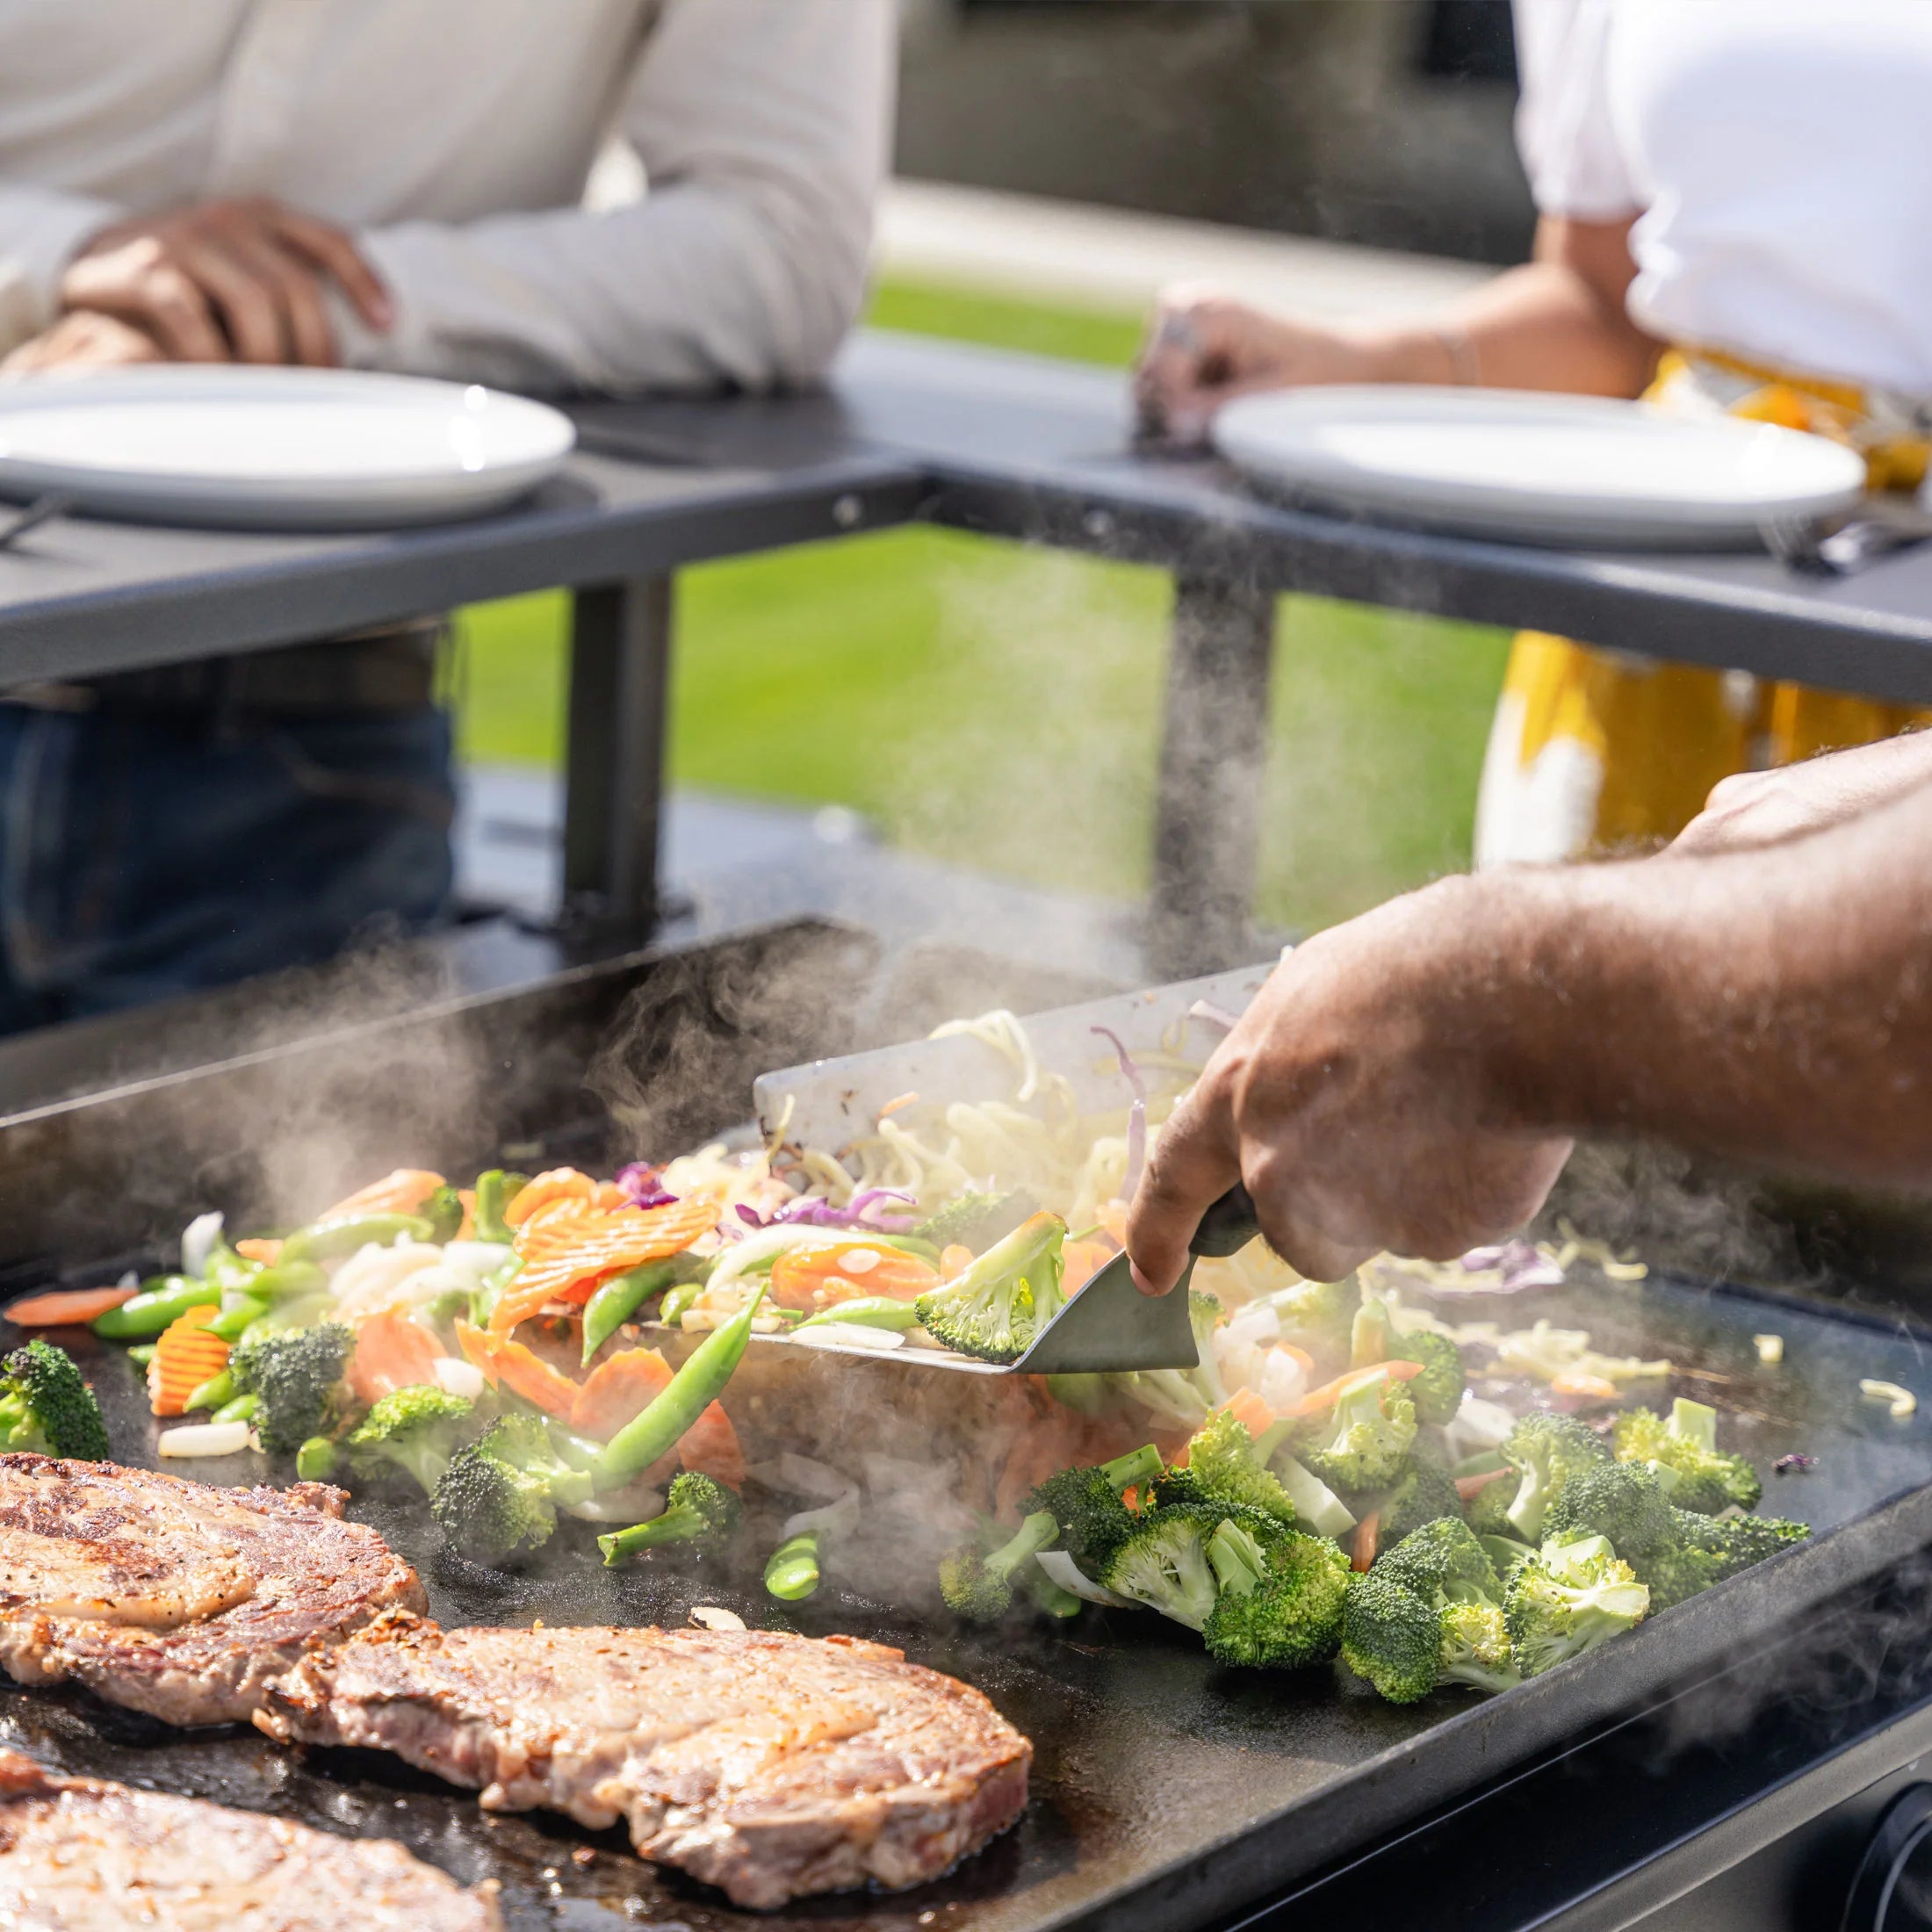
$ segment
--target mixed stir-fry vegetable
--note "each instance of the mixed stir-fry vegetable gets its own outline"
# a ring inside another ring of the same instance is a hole
[[[1127,1200],[1162,1117],[1193,1071],[1170,1054],[1136,1062],[1110,1039],[1123,1098],[1114,1114],[1083,1117],[1006,1014],[970,1024],[1014,1064],[1013,1101],[928,1109],[905,1095],[849,1148],[720,1145],[602,1179],[573,1169],[481,1174],[467,1187],[426,1171],[397,1171],[291,1231],[232,1240],[217,1214],[184,1231],[177,1272],[143,1282],[32,1296],[5,1313],[27,1327],[86,1323],[142,1362],[164,1456],[283,1455],[301,1477],[418,1489],[452,1552],[482,1564],[515,1563],[582,1519],[608,1563],[759,1562],[770,1596],[797,1602],[837,1571],[868,1510],[858,1476],[787,1447],[782,1424],[722,1402],[754,1333],[806,1345],[826,1336],[1009,1361],[1121,1246]],[[1303,1281],[1261,1245],[1197,1269],[1189,1303],[1199,1359],[1192,1370],[994,1381],[985,1435],[933,1477],[964,1536],[937,1566],[938,1595],[964,1619],[1150,1611],[1189,1629],[1224,1664],[1281,1669],[1341,1660],[1397,1702],[1450,1683],[1493,1690],[1549,1668],[1803,1537],[1803,1526],[1752,1516],[1763,1488],[1748,1461],[1719,1445],[1715,1410],[1680,1400],[1667,1416],[1623,1405],[1633,1384],[1658,1384],[1671,1365],[1599,1352],[1583,1330],[1448,1322],[1410,1300],[1516,1293],[1555,1284],[1585,1245],[1568,1235],[1555,1249],[1514,1244],[1445,1270],[1386,1258],[1342,1284]],[[98,1412],[67,1356],[34,1341],[0,1372],[0,1446],[104,1454]],[[1471,1364],[1522,1395],[1507,1409],[1469,1388]],[[801,1504],[782,1520],[740,1500],[748,1487]],[[1641,1271],[1600,1252],[1591,1258],[1626,1278]]]

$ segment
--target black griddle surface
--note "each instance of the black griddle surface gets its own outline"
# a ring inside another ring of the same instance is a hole
[[[55,1766],[295,1817],[337,1833],[391,1835],[465,1881],[497,1878],[510,1927],[681,1925],[696,1932],[760,1923],[1013,1932],[1068,1923],[1155,1928],[1214,1919],[1365,1845],[1401,1823],[1685,1676],[1721,1669],[1746,1640],[1925,1539],[1921,1488],[1932,1476],[1932,1417],[1898,1419],[1856,1393],[1861,1376],[1931,1388],[1924,1337],[1733,1294],[1654,1280],[1633,1287],[1600,1283],[1445,1314],[1586,1326],[1606,1352],[1670,1356],[1683,1372],[1651,1397],[1693,1394],[1739,1416],[1726,1432],[1763,1468],[1789,1449],[1817,1455],[1817,1469],[1767,1482],[1764,1510],[1855,1532],[1819,1540],[1661,1618],[1635,1635],[1497,1699],[1447,1690],[1408,1709],[1387,1705],[1341,1668],[1282,1675],[1222,1670],[1187,1633],[1145,1615],[1090,1611],[1071,1627],[1036,1622],[980,1634],[826,1588],[805,1604],[781,1607],[763,1596],[755,1570],[602,1569],[587,1525],[568,1527],[540,1570],[505,1576],[449,1560],[421,1504],[389,1496],[361,1496],[350,1510],[417,1562],[444,1623],[684,1624],[694,1604],[722,1604],[757,1626],[874,1638],[976,1684],[1036,1744],[1032,1801],[1016,1830],[944,1879],[914,1892],[811,1900],[773,1915],[734,1912],[717,1893],[638,1861],[620,1830],[592,1835],[547,1813],[490,1817],[465,1794],[372,1753],[286,1751],[247,1730],[178,1734],[75,1692],[5,1691],[0,1707],[5,1741]],[[65,1335],[95,1380],[120,1460],[158,1465],[138,1372],[119,1350]],[[213,1482],[287,1480],[292,1472],[249,1456],[157,1466]],[[1762,1366],[1750,1337],[1769,1329],[1785,1337],[1784,1364]],[[890,1399],[891,1366],[881,1363],[881,1400]]]

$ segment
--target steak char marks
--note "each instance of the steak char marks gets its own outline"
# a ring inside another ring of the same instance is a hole
[[[265,1683],[316,1647],[341,1640],[392,1606],[421,1611],[427,1603],[415,1571],[368,1528],[342,1520],[345,1495],[321,1484],[228,1490],[141,1469],[18,1453],[0,1454],[0,1662],[16,1681],[31,1685],[75,1679],[107,1700],[181,1726],[246,1721],[259,1705]]]
[[[934,1878],[1014,1821],[1024,1806],[1032,1747],[974,1688],[905,1662],[898,1650],[840,1637],[817,1640],[776,1633],[573,1627],[447,1629],[401,1613],[386,1617],[338,1647],[317,1651],[270,1690],[256,1723],[278,1739],[381,1748],[460,1785],[480,1788],[488,1809],[555,1808],[596,1829],[625,1820],[638,1852],[721,1888],[739,1906],[770,1908],[805,1894],[876,1884],[896,1889]]]
[[[346,1840],[285,1820],[90,1779],[54,1777],[22,1755],[0,1749],[0,1924],[87,1932],[142,1926],[153,1932],[501,1932],[501,1921],[489,1891],[472,1893],[391,1840]]]

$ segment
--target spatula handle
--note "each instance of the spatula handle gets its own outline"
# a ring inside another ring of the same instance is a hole
[[[1194,1256],[1219,1258],[1233,1256],[1261,1233],[1253,1201],[1244,1186],[1237,1183],[1205,1211],[1189,1246]]]

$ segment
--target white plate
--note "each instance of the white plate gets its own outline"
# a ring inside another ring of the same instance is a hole
[[[178,365],[32,378],[0,386],[0,495],[19,498],[60,491],[90,513],[145,520],[243,528],[341,529],[414,524],[479,515],[507,506],[556,472],[574,443],[574,426],[561,412],[532,400],[479,386],[360,371]]]
[[[1256,483],[1323,506],[1485,536],[1562,544],[1701,549],[1757,544],[1768,522],[1805,522],[1854,508],[1864,491],[1864,465],[1854,451],[1819,436],[1732,419],[1674,416],[1640,403],[1517,392],[1395,386],[1317,387],[1243,398],[1223,407],[1213,424],[1215,447]]]

